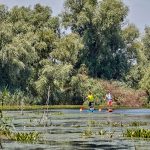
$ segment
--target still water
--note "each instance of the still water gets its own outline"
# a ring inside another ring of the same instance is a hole
[[[40,140],[35,143],[23,143],[15,141],[6,140],[2,139],[2,145],[3,149],[10,150],[22,150],[20,149],[27,150],[52,150],[50,149],[57,150],[150,150],[150,139],[147,140],[135,138],[133,139],[123,137],[123,133],[126,129],[131,128],[141,128],[150,129],[150,109],[121,109],[115,110],[110,113],[105,110],[103,110],[100,112],[97,110],[93,112],[90,112],[86,110],[80,111],[76,109],[54,109],[43,112],[45,110],[25,111],[23,112],[23,116],[21,111],[5,111],[3,116],[11,118],[11,122],[14,126],[14,132],[25,132],[36,131],[40,133]],[[133,122],[146,122],[146,125],[142,125],[134,127],[129,125]],[[86,135],[85,132],[90,130],[92,133],[90,136]],[[106,131],[106,135],[100,135],[99,132],[102,131]],[[120,125],[123,124],[123,126]]]

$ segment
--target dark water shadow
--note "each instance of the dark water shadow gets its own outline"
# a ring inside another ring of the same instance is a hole
[[[48,132],[46,133],[55,134],[64,134],[77,133],[82,133],[79,131],[73,130],[75,131],[71,130],[59,129],[50,129],[46,131]]]
[[[44,144],[55,146],[64,148],[62,147],[65,146],[69,146],[69,149],[82,150],[80,149],[85,150],[96,150],[100,149],[105,150],[127,150],[133,148],[133,146],[125,144],[121,144],[121,142],[119,146],[118,144],[115,145],[110,142],[106,140],[100,140],[98,141],[91,142],[87,141],[89,142],[85,141],[72,141],[68,142],[64,141],[66,142],[62,141],[61,142],[57,141],[48,141]]]

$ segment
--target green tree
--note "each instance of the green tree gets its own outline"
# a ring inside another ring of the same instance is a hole
[[[46,6],[41,6],[40,4],[36,4],[34,7],[34,11],[33,9],[32,14],[29,15],[32,16],[30,20],[32,23],[36,28],[36,29],[39,28],[44,27],[45,24],[52,16],[51,17],[52,13],[52,9],[51,11],[50,7]]]
[[[86,98],[89,92],[89,90],[93,93],[95,101],[95,102],[100,103],[103,101],[104,94],[104,90],[101,84],[100,80],[92,78],[88,76],[87,77],[88,71],[88,70],[84,64],[82,64],[76,76],[72,76],[70,84],[71,85],[71,89],[70,93],[73,101],[75,104],[83,104],[86,100]]]
[[[128,63],[125,51],[124,50],[124,43],[121,30],[122,24],[128,12],[128,8],[119,0],[104,0],[99,2],[90,0],[86,1],[79,1],[67,0],[65,4],[65,11],[62,16],[63,23],[65,27],[71,27],[72,31],[78,33],[83,38],[84,46],[83,52],[80,62],[86,64],[89,69],[90,75],[95,76],[111,79],[118,79],[125,75],[128,70]]]
[[[50,103],[53,104],[57,104],[61,103],[61,101],[65,100],[63,96],[65,91],[65,86],[70,77],[70,75],[72,71],[72,65],[66,64],[67,65],[59,64],[54,64],[50,62],[47,60],[46,60],[41,63],[43,63],[43,67],[40,72],[40,75],[38,79],[35,83],[36,88],[39,94],[43,99],[43,103],[46,103],[48,88],[50,85]]]
[[[142,64],[141,69],[141,70],[143,74],[142,78],[139,83],[140,87],[145,90],[148,95],[149,99],[150,102],[150,53],[149,55],[150,51],[150,27],[146,27],[145,30],[145,34],[143,40],[142,38],[143,48],[143,53],[141,55],[142,60],[140,64]]]
[[[68,63],[74,65],[77,63],[81,53],[82,47],[83,49],[83,44],[81,38],[76,34],[72,34],[74,33],[67,35],[58,40],[57,40],[56,44],[56,48],[50,53],[51,58],[52,58],[57,61],[59,61],[64,64]]]
[[[132,67],[129,73],[126,77],[127,81],[131,87],[136,88],[141,88],[146,91],[146,92],[150,100],[150,89],[149,85],[150,79],[150,73],[149,75],[150,70],[149,54],[149,50],[150,50],[149,46],[150,34],[150,28],[148,27],[145,28],[145,33],[143,38],[142,39],[142,40],[137,43],[136,44],[137,47],[135,48],[136,52],[135,51],[136,57],[133,58],[136,60],[136,64],[133,66]],[[130,39],[129,41],[131,41]]]
[[[73,68],[76,63],[78,59],[78,55],[82,47],[83,47],[82,42],[77,34],[71,34],[56,40],[55,45],[55,49],[51,52],[49,53],[49,57],[46,59],[44,59],[40,62],[42,67],[41,66],[39,77],[35,84],[36,84],[36,88],[37,90],[43,98],[45,101],[46,97],[48,88],[50,85],[50,91],[51,95],[50,96],[52,105],[53,104],[60,103],[60,100],[65,103],[69,101],[67,101],[67,95],[68,97],[67,91],[69,87],[69,85],[68,85],[71,79],[70,79],[73,72]]]
[[[146,67],[144,70],[145,72],[142,78],[139,83],[140,87],[144,90],[145,90],[148,96],[148,102],[150,102],[150,66]],[[150,64],[149,63],[149,65],[150,65]]]
[[[146,27],[145,30],[145,34],[143,40],[144,49],[144,53],[146,57],[147,60],[150,61],[150,27]]]
[[[140,47],[140,42],[138,41],[139,35],[139,31],[135,25],[134,24],[130,24],[122,30],[122,35],[124,42],[126,50],[127,58],[128,56],[128,61],[132,62],[131,63],[131,66],[133,62],[134,64],[134,61],[138,61],[138,51]]]
[[[3,22],[8,16],[8,9],[5,5],[1,5],[0,3],[0,22]]]

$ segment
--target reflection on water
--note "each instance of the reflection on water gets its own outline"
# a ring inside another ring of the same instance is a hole
[[[115,113],[126,114],[139,115],[150,115],[150,109],[121,109],[119,110],[115,110]]]
[[[2,145],[4,149],[36,149],[45,150],[51,149],[80,150],[80,149],[85,150],[132,150],[139,149],[144,150],[149,149],[150,145],[150,140],[134,139],[127,139],[122,136],[122,132],[130,127],[127,125],[134,121],[139,121],[148,123],[141,127],[146,128],[150,128],[150,109],[123,109],[115,110],[111,113],[108,113],[105,109],[101,112],[97,111],[89,112],[86,109],[82,112],[76,109],[58,109],[49,111],[47,120],[51,120],[52,124],[47,126],[39,123],[42,115],[43,115],[43,110],[31,111],[24,111],[23,117],[19,112],[15,111],[10,111],[4,112],[4,115],[11,118],[12,122],[15,126],[17,131],[37,131],[41,133],[41,138],[39,142],[35,144],[30,143],[26,144],[27,143],[21,143],[14,141],[2,140]],[[92,136],[90,137],[82,136],[82,133],[86,130],[92,130]],[[105,136],[101,136],[97,133],[101,130],[106,130],[107,134]]]

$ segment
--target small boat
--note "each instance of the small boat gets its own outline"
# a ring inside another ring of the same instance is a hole
[[[83,107],[81,107],[80,109],[80,113],[81,112],[85,110],[89,112],[92,112],[97,111],[93,108],[95,107],[88,108],[90,109],[83,109]]]
[[[112,112],[114,111],[110,108],[109,107],[108,112]]]
[[[92,108],[88,109],[89,112],[94,112],[95,110],[93,106]]]

